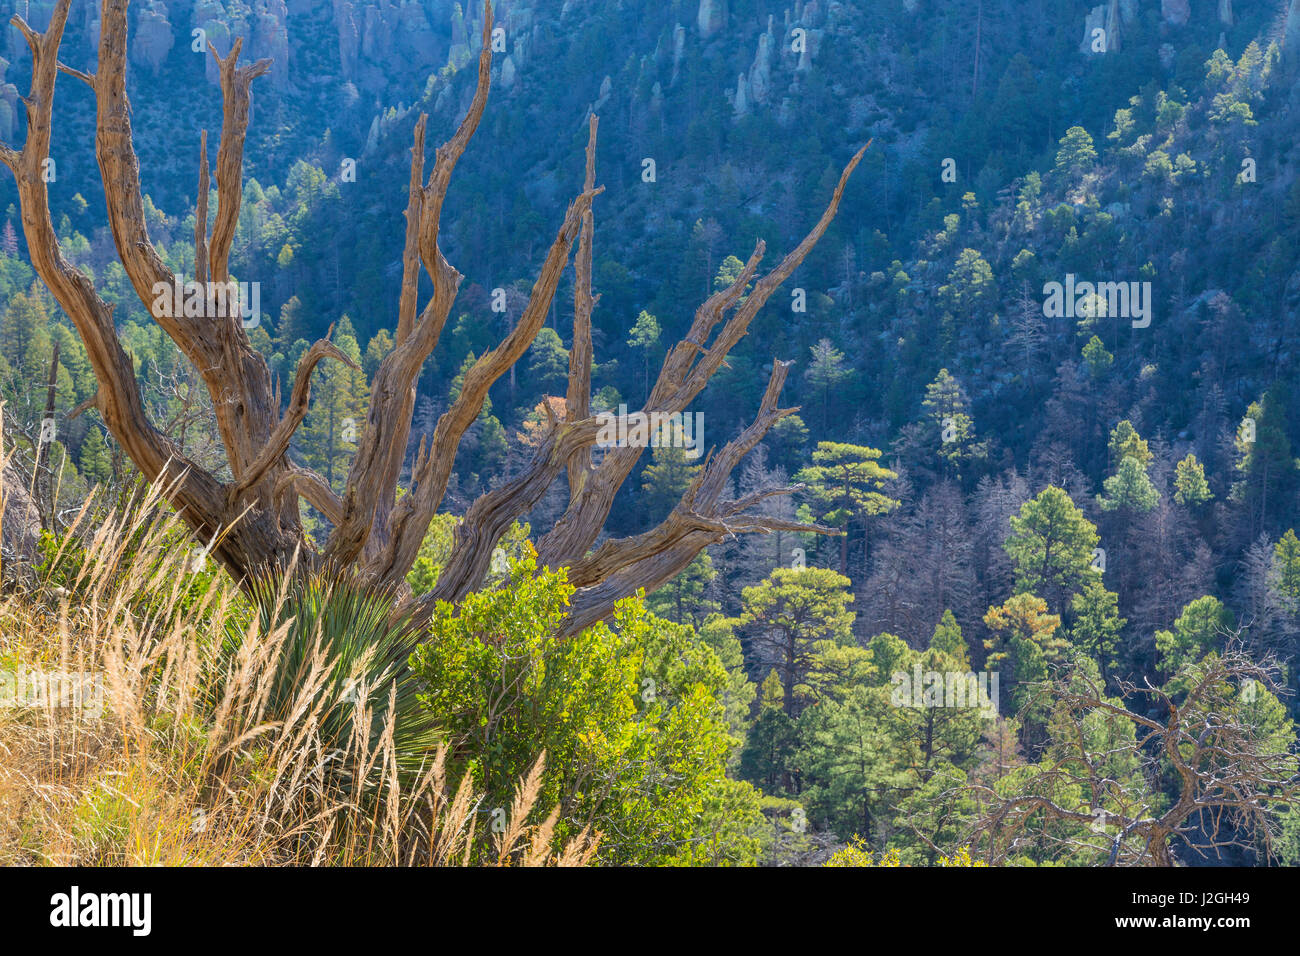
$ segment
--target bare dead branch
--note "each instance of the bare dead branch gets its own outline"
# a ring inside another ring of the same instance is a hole
[[[482,118],[490,86],[492,10],[490,2],[485,4],[482,47],[475,93],[467,114],[451,139],[437,151],[433,170],[419,197],[408,202],[408,242],[411,223],[409,213],[418,208],[418,248],[422,262],[433,283],[433,295],[415,326],[404,331],[401,316],[394,349],[381,363],[373,381],[366,424],[348,475],[342,516],[325,547],[334,562],[348,563],[365,551],[367,576],[393,580],[404,576],[407,569],[395,570],[391,565],[395,520],[396,486],[406,448],[414,406],[414,388],[423,364],[436,346],[449,315],[462,277],[442,256],[437,240],[442,207],[452,172]],[[417,126],[417,139],[412,158],[412,184],[417,182],[423,163],[423,115]],[[405,285],[409,274],[404,253],[404,288],[398,311],[414,309],[416,284]],[[454,458],[454,446],[447,452]]]
[[[199,178],[196,207],[195,230],[195,281],[202,283],[207,281],[208,267],[207,248],[206,244],[209,178],[209,168],[207,156],[207,133],[205,129],[201,133]]]
[[[311,376],[317,364],[325,358],[332,358],[355,370],[360,370],[353,360],[329,341],[333,326],[324,338],[315,342],[299,360],[288,407],[260,453],[249,466],[246,472],[230,489],[231,500],[257,483],[287,450],[293,435],[307,414],[309,405]]]
[[[206,541],[224,526],[229,532],[213,553],[236,577],[244,573],[251,555],[274,556],[285,543],[275,526],[258,514],[237,525],[226,520],[224,491],[218,481],[186,457],[149,422],[142,403],[133,366],[117,338],[111,307],[98,296],[89,278],[64,260],[50,216],[48,193],[41,171],[51,140],[53,98],[58,70],[57,54],[68,12],[69,0],[60,0],[55,7],[48,30],[42,35],[20,25],[33,50],[33,68],[27,115],[27,134],[22,153],[9,153],[18,186],[24,232],[33,266],[78,331],[99,384],[96,403],[111,434],[150,481],[160,480],[172,469],[168,499],[191,528]],[[113,76],[113,43],[109,41],[109,57],[101,57],[101,82],[105,88]],[[100,99],[101,115],[107,104],[126,102],[119,90],[119,96],[108,94]],[[106,190],[112,190],[115,181],[106,177]],[[116,7],[112,0],[105,0],[105,11]],[[115,157],[112,169],[121,161]]]
[[[600,189],[582,194],[571,204],[535,283],[527,305],[517,325],[499,346],[480,357],[465,374],[460,394],[449,410],[440,417],[423,467],[414,473],[415,488],[398,503],[393,513],[391,540],[377,568],[377,580],[398,584],[413,563],[426,530],[446,490],[457,448],[464,433],[478,416],[490,387],[526,352],[544,323],[553,297],[581,222],[583,213]]]
[[[837,529],[786,521],[768,516],[740,514],[746,505],[721,499],[734,468],[778,420],[796,411],[776,406],[791,363],[776,360],[755,421],[716,456],[711,456],[667,519],[654,529],[628,538],[608,541],[570,566],[569,581],[578,589],[573,598],[565,633],[574,633],[613,611],[614,603],[644,588],[651,591],[685,569],[703,547],[737,534],[786,530],[832,535],[841,534]]]
[[[93,74],[77,69],[62,63],[59,63],[58,67],[61,72],[78,79],[87,84],[93,90],[95,87],[95,78]]]
[[[545,563],[573,566],[578,623],[607,615],[616,599],[661,583],[682,568],[707,544],[738,533],[784,530],[833,531],[746,512],[778,489],[725,501],[732,470],[778,420],[794,411],[777,406],[789,363],[777,362],[754,423],[713,456],[662,526],[589,552],[604,525],[614,498],[643,451],[636,447],[614,448],[592,469],[590,451],[598,429],[590,414],[593,309],[592,276],[597,118],[590,116],[584,186],[564,215],[516,327],[469,368],[460,392],[416,457],[407,494],[396,496],[414,413],[416,382],[448,319],[462,278],[438,247],[442,208],[453,171],[482,119],[490,88],[492,7],[485,3],[482,46],[473,100],[454,134],[441,146],[423,183],[427,117],[421,116],[414,130],[395,344],[373,377],[366,423],[341,496],[323,478],[289,460],[288,448],[310,405],[311,373],[324,357],[349,360],[326,339],[313,345],[298,366],[287,407],[281,413],[279,387],[242,327],[237,300],[216,314],[189,316],[174,308],[154,316],[203,379],[233,480],[226,486],[187,458],[147,420],[130,359],[117,338],[111,312],[89,279],[62,259],[39,166],[48,155],[55,78],[62,71],[92,85],[96,98],[96,149],[115,247],[137,295],[152,307],[156,287],[178,284],[149,240],[126,93],[127,0],[102,0],[98,69],[93,75],[59,64],[56,55],[70,0],[61,0],[44,36],[16,20],[33,51],[33,80],[28,103],[28,135],[22,151],[0,145],[0,159],[15,172],[33,265],[79,330],[99,385],[94,401],[113,436],[149,479],[171,477],[166,498],[205,541],[220,538],[213,553],[240,581],[265,568],[286,568],[296,561],[353,570],[364,582],[400,588],[448,486],[458,448],[495,382],[522,358],[542,327],[575,244],[574,338],[564,421],[547,404],[548,428],[534,458],[518,478],[474,501],[461,524],[433,600],[458,597],[481,585],[495,541],[567,470],[571,499],[562,519],[540,542]],[[820,221],[771,273],[755,281],[765,246],[760,241],[737,280],[702,303],[685,338],[670,350],[643,411],[678,414],[700,393],[776,288],[803,260],[834,216],[861,151],[848,164]],[[242,159],[251,106],[251,82],[269,70],[267,59],[240,68],[241,39],[224,58],[210,45],[221,76],[223,123],[214,176],[218,204],[210,237],[207,228],[210,171],[202,133],[195,229],[196,280],[230,286],[229,262],[242,196]],[[305,499],[334,525],[322,553],[306,547],[298,512],[298,499]],[[419,309],[419,268],[432,279],[433,296]]]
[[[593,296],[591,291],[594,227],[593,209],[589,208],[582,217],[582,230],[575,259],[574,328],[566,402],[566,416],[571,422],[587,418],[590,412],[590,382],[593,353],[591,325],[592,314],[599,297]],[[567,466],[570,496],[580,493],[591,466],[590,448],[582,448],[575,451]],[[593,191],[595,184],[595,153],[598,118],[593,112],[589,119],[589,138],[586,150],[585,191]]]
[[[742,304],[738,304],[766,249],[760,240],[739,277],[729,287],[714,294],[699,308],[687,337],[670,351],[642,412],[671,414],[684,410],[698,395],[738,341],[746,334],[749,324],[776,289],[802,261],[825,232],[837,211],[847,182],[869,145],[870,141],[846,164],[826,210],[815,226],[772,272],[760,280]],[[538,544],[541,563],[553,567],[575,564],[592,545],[608,517],[615,496],[640,457],[642,448],[627,446],[612,449],[571,500],[563,516]],[[737,308],[711,346],[706,347],[708,336],[728,309]]]
[[[242,37],[234,41],[229,54],[223,59],[209,41],[208,49],[218,65],[224,105],[222,132],[217,161],[218,201],[216,218],[213,227],[210,254],[210,272],[214,282],[225,282],[229,278],[228,259],[237,225],[242,197],[242,159],[249,117],[252,80],[269,72],[272,60],[262,59],[249,66],[240,68],[237,64],[242,46]]]

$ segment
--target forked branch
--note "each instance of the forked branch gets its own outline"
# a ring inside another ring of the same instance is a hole
[[[414,125],[395,340],[372,379],[366,422],[340,495],[322,477],[292,461],[292,441],[309,408],[313,370],[325,357],[354,364],[325,337],[303,355],[283,410],[279,388],[242,326],[238,299],[197,317],[177,308],[150,311],[206,383],[232,477],[226,483],[184,458],[145,416],[131,362],[120,347],[111,312],[87,277],[63,260],[52,223],[41,166],[48,155],[55,80],[61,71],[91,85],[96,97],[96,150],[115,248],[139,298],[152,308],[159,286],[172,290],[178,283],[149,239],[126,94],[127,0],[102,0],[99,58],[94,74],[58,63],[58,48],[70,0],[59,0],[45,35],[14,19],[33,51],[33,82],[27,101],[27,138],[22,151],[0,144],[0,158],[16,175],[32,263],[81,334],[99,385],[94,403],[121,447],[151,481],[168,472],[167,498],[237,580],[246,583],[262,570],[324,566],[349,570],[366,583],[400,589],[447,489],[458,449],[495,383],[524,356],[544,324],[575,246],[574,324],[564,421],[552,419],[533,459],[519,477],[475,500],[457,527],[452,552],[433,593],[416,601],[419,614],[482,586],[494,547],[513,521],[525,516],[564,472],[570,499],[562,518],[539,541],[539,556],[547,565],[568,567],[576,588],[570,630],[607,616],[618,599],[662,583],[685,567],[703,547],[733,534],[779,530],[835,532],[749,512],[774,490],[732,501],[725,498],[735,466],[790,409],[778,406],[789,363],[776,361],[754,422],[707,462],[670,515],[651,531],[597,545],[616,495],[645,450],[633,444],[610,448],[594,468],[591,451],[600,430],[591,414],[593,248],[597,117],[589,116],[583,187],[565,211],[515,328],[467,369],[459,394],[421,445],[405,493],[399,497],[420,373],[440,339],[463,278],[438,246],[442,212],[452,174],[484,116],[490,85],[493,16],[486,3],[475,91],[465,116],[425,173],[426,115]],[[848,163],[819,222],[771,272],[758,276],[765,245],[759,241],[738,279],[702,303],[685,337],[670,350],[642,411],[648,416],[682,413],[699,395],[777,288],[809,254],[834,217],[861,150]],[[242,195],[242,163],[255,79],[269,71],[269,59],[240,67],[241,40],[223,57],[211,46],[221,79],[224,115],[215,169],[217,206],[210,238],[207,233],[209,178],[206,132],[201,135],[194,244],[196,282],[231,287],[230,260]],[[307,500],[333,526],[323,550],[313,549],[299,521],[299,499]],[[430,278],[433,294],[419,307],[420,270]]]

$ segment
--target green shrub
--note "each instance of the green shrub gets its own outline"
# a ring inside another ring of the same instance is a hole
[[[483,827],[490,827],[495,811],[509,805],[512,789],[543,749],[548,757],[538,805],[561,807],[556,839],[572,837],[589,824],[603,835],[598,858],[609,864],[719,864],[752,862],[759,847],[753,833],[763,824],[754,788],[725,778],[726,763],[733,746],[722,699],[729,675],[714,653],[691,629],[653,617],[639,598],[621,602],[610,624],[599,623],[570,638],[556,638],[572,589],[561,570],[536,572],[533,558],[514,562],[510,578],[501,588],[470,595],[457,606],[438,605],[428,639],[412,655],[412,668],[424,684],[421,699],[430,714],[453,736],[455,761],[449,771],[458,779],[469,773],[477,790],[485,793]]]

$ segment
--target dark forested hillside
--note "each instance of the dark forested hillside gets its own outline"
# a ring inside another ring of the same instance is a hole
[[[665,519],[707,460],[754,420],[775,359],[794,360],[780,402],[799,411],[780,420],[735,471],[729,493],[777,521],[839,531],[726,535],[601,635],[586,631],[562,665],[599,685],[604,640],[642,627],[661,684],[686,681],[665,662],[678,654],[717,698],[718,778],[735,807],[713,862],[936,862],[964,851],[995,863],[1300,863],[1300,818],[1292,809],[1300,626],[1300,1],[1283,0],[499,0],[488,108],[447,192],[440,248],[464,277],[438,347],[420,373],[403,478],[475,363],[518,325],[549,247],[582,183],[590,113],[596,116],[591,405],[596,413],[641,407],[671,346],[687,335],[699,304],[736,281],[759,239],[777,263],[819,220],[847,162],[869,142],[826,235],[765,305],[698,400],[690,439],[648,447],[615,501],[605,535],[638,535]],[[231,273],[260,291],[248,338],[282,383],[282,403],[309,343],[328,334],[350,363],[322,363],[292,453],[342,495],[376,372],[398,333],[412,131],[423,112],[435,145],[449,138],[472,105],[483,18],[478,0],[139,0],[131,6],[127,82],[150,236],[169,270],[194,277],[200,130],[215,169],[223,96],[207,44],[275,62],[255,85]],[[91,486],[129,488],[136,472],[94,410],[71,416],[98,388],[82,342],[31,266],[14,177],[0,177],[0,369],[6,439],[45,533],[62,534]],[[95,156],[95,94],[72,74],[59,77],[48,192],[61,249],[108,301],[153,422],[197,462],[221,470],[210,396],[133,291],[113,245]],[[544,325],[521,360],[497,381],[459,447],[446,497],[408,581],[418,595],[435,587],[458,519],[481,494],[519,477],[565,398],[574,341],[575,273],[565,272]],[[476,595],[472,611],[435,620],[444,641],[419,650],[410,665],[471,737],[491,668],[463,642],[509,587]],[[534,527],[551,528],[570,500],[561,480],[502,541],[519,598],[536,602],[511,640],[547,634],[559,582],[524,574]],[[31,54],[12,28],[0,61],[0,143],[22,144]],[[94,70],[100,5],[74,1],[59,59],[75,70]],[[924,673],[982,680],[972,707],[932,706]],[[1232,727],[1180,764],[1174,714]],[[528,767],[517,755],[476,775],[475,785],[504,793]],[[667,862],[689,835],[644,850],[610,846],[609,862]],[[54,0],[10,1],[36,30],[50,23]],[[57,439],[41,436],[55,346]],[[305,525],[323,541],[334,523],[309,509]],[[544,798],[564,802],[569,780],[555,780]],[[794,496],[760,496],[793,481]]]

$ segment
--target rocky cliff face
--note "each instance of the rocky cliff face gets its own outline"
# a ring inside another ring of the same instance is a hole
[[[755,53],[748,71],[738,76],[735,89],[726,92],[737,118],[764,107],[774,108],[778,119],[784,123],[790,120],[790,97],[799,90],[800,76],[813,68],[827,36],[841,28],[842,4],[833,1],[824,9],[819,0],[796,0],[792,8],[785,8],[779,27],[775,16],[769,15],[763,30],[755,42]],[[681,50],[674,50],[675,65],[682,55]]]
[[[1109,4],[1102,4],[1094,7],[1085,18],[1083,38],[1079,46],[1080,52],[1089,55],[1101,55],[1105,53],[1118,51],[1121,47],[1123,14],[1120,0],[1109,0]]]

